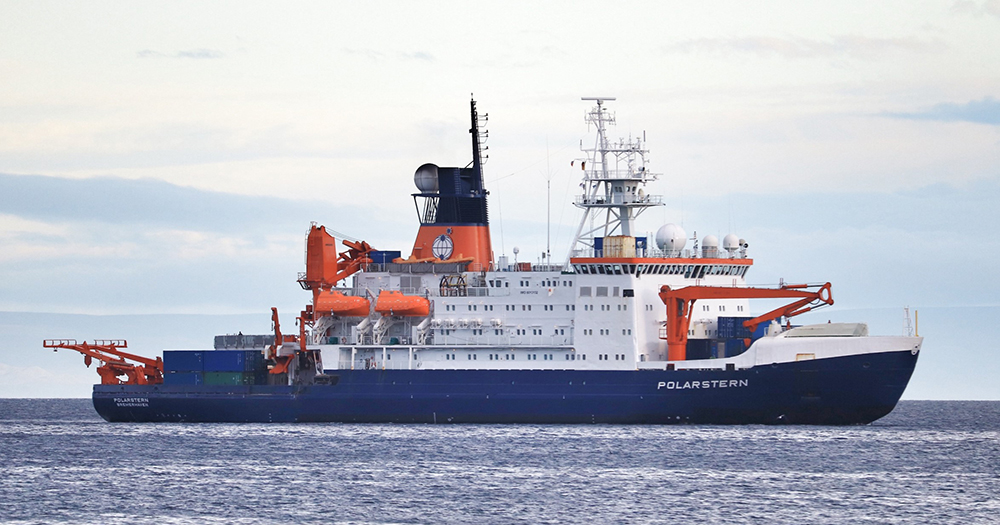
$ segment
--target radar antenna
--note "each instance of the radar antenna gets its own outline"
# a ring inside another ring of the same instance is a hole
[[[634,219],[649,207],[663,205],[662,196],[649,194],[643,189],[647,183],[658,179],[660,175],[651,173],[646,168],[646,155],[648,151],[644,147],[645,138],[620,139],[612,144],[607,138],[607,126],[615,124],[615,116],[605,108],[605,101],[614,101],[615,97],[581,97],[585,101],[593,101],[597,104],[584,116],[587,123],[595,126],[597,133],[595,147],[584,148],[581,140],[581,151],[587,154],[587,158],[574,160],[572,165],[579,163],[582,172],[581,193],[573,203],[584,212],[567,256],[565,267],[569,268],[571,257],[601,257],[595,239],[602,236],[615,235],[634,236]]]

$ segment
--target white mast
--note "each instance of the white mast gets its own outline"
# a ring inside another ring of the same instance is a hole
[[[597,128],[596,145],[591,149],[580,147],[589,156],[580,163],[583,174],[581,186],[582,194],[576,198],[575,205],[585,211],[581,220],[566,260],[565,268],[569,268],[570,258],[575,256],[596,257],[594,238],[615,235],[634,236],[634,219],[649,207],[663,205],[662,196],[645,194],[645,183],[657,180],[659,175],[648,172],[645,167],[647,150],[643,149],[643,140],[638,138],[620,139],[615,143],[609,143],[606,134],[607,125],[615,123],[615,116],[604,107],[604,101],[614,101],[615,97],[584,97],[580,100],[597,102],[584,119]],[[589,220],[591,226],[585,230]]]

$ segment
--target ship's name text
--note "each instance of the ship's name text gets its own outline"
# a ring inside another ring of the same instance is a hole
[[[739,380],[715,380],[693,381],[687,381],[683,382],[679,381],[658,382],[657,386],[657,390],[662,389],[699,389],[722,388],[730,388],[747,387],[749,383],[749,379],[743,379]]]
[[[148,398],[142,397],[128,397],[124,398],[114,398],[114,402],[117,407],[148,407],[149,402]]]

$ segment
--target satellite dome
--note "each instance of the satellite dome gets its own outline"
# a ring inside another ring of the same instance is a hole
[[[734,234],[729,234],[724,237],[723,242],[723,247],[727,252],[732,253],[739,249],[741,243],[739,238]]]
[[[414,182],[416,186],[421,193],[436,193],[439,191],[438,178],[438,166],[430,162],[419,167],[416,171],[414,177]]]
[[[719,242],[717,237],[713,235],[706,235],[702,241],[702,256],[708,258],[714,258],[718,256],[718,252]]]
[[[686,241],[686,233],[680,226],[671,223],[663,226],[658,230],[655,237],[656,243],[658,248],[670,254],[676,255],[684,248]]]

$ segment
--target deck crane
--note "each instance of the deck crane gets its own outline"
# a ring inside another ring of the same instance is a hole
[[[668,361],[682,361],[686,359],[686,349],[691,315],[694,303],[699,299],[766,298],[800,298],[798,300],[743,322],[743,326],[752,332],[761,324],[783,316],[787,318],[805,313],[815,308],[834,304],[831,291],[831,282],[820,285],[797,284],[793,285],[784,284],[777,288],[690,286],[674,289],[666,285],[661,287],[659,295],[667,307],[666,336],[668,347]]]
[[[125,352],[120,348],[127,348],[127,341],[122,339],[108,340],[96,340],[92,343],[83,342],[79,343],[74,339],[47,339],[43,341],[44,348],[52,348],[54,352],[63,349],[74,350],[84,355],[84,362],[87,367],[91,365],[94,359],[101,361],[101,365],[96,368],[101,378],[101,384],[108,385],[117,385],[121,384],[136,385],[163,384],[163,363],[160,357],[153,359]],[[118,378],[125,375],[124,381]],[[139,364],[128,363],[133,361]]]

